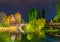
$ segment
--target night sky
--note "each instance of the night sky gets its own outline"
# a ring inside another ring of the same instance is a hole
[[[15,14],[16,12],[20,12],[22,16],[25,20],[26,21],[27,21],[27,17],[28,11],[32,8],[36,8],[39,13],[40,11],[40,14],[43,7],[45,10],[45,17],[48,21],[49,20],[55,16],[56,14],[56,4],[57,0],[0,0],[0,12],[3,12],[1,11],[6,12],[7,15],[11,14]]]

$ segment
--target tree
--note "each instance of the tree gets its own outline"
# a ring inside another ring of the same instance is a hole
[[[28,15],[29,21],[33,19],[36,19],[37,15],[37,10],[34,8],[33,8],[29,11]]]
[[[45,19],[41,18],[42,19],[34,19],[30,21],[29,22],[26,27],[25,29],[27,33],[27,39],[30,40],[32,41],[30,42],[36,42],[40,39],[43,39],[45,37],[45,33],[42,31],[40,31],[44,28],[45,24]]]
[[[0,12],[0,23],[4,23],[5,21],[7,16],[5,12]]]
[[[55,9],[57,9],[55,18],[53,20],[57,22],[60,22],[60,0],[57,4],[57,8]]]
[[[10,15],[8,16],[7,17],[5,21],[5,23],[10,24]]]
[[[21,21],[21,15],[18,11],[15,15],[15,17],[18,23],[22,22]]]
[[[45,11],[43,7],[42,12],[42,16],[41,14],[42,18],[45,18]]]

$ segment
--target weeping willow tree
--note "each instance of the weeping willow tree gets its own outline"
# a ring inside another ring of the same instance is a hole
[[[56,9],[56,15],[54,19],[53,20],[57,22],[60,22],[60,0],[57,2]]]
[[[36,19],[37,15],[37,10],[34,8],[33,8],[29,11],[28,15],[29,21],[33,19]]]

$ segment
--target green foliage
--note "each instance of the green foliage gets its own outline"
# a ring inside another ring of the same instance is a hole
[[[8,32],[0,32],[0,42],[11,42],[10,37]]]
[[[41,30],[44,32],[49,33],[47,32],[54,33],[59,32],[60,30],[58,29],[53,29],[51,30]]]
[[[37,15],[37,10],[33,8],[33,9],[30,10],[28,14],[29,21],[33,19],[36,19]]]
[[[57,14],[53,20],[57,22],[59,22],[60,18],[60,9],[59,11],[58,9]]]
[[[45,33],[42,31],[40,31],[44,28],[45,24],[45,19],[41,18],[42,19],[34,19],[30,21],[26,27],[26,29],[25,29],[27,33],[27,39],[30,40],[34,39],[39,40],[40,38],[44,38],[45,37]]]
[[[9,25],[10,24],[4,23],[0,23],[0,27],[8,27]]]
[[[27,34],[27,39],[30,40],[31,40],[33,36],[31,34]]]
[[[53,20],[57,22],[60,22],[60,2],[58,2],[56,6],[57,6],[56,10],[57,8],[56,14],[57,14]]]
[[[24,23],[25,22],[23,18],[21,19],[21,23]]]
[[[4,23],[5,20],[4,20],[7,16],[5,12],[0,12],[0,23]]]

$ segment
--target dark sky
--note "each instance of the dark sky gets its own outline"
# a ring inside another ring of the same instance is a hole
[[[31,8],[36,8],[37,10],[37,11],[41,12],[42,8],[46,9],[45,10],[45,15],[47,20],[49,20],[55,16],[56,14],[56,4],[57,0],[0,0],[0,12],[3,11],[7,13],[7,15],[11,14],[11,13],[15,14],[13,13],[20,12],[21,13],[23,18],[27,20],[27,16],[28,12]]]

